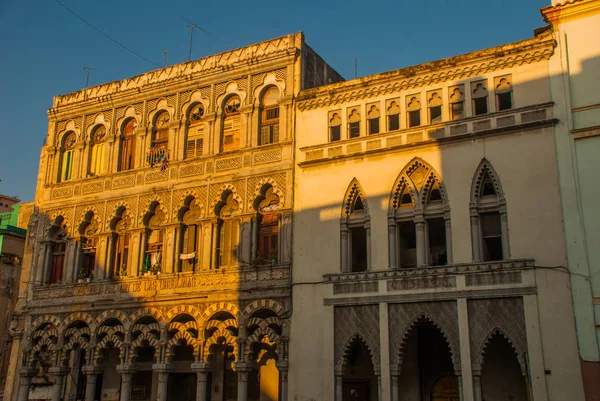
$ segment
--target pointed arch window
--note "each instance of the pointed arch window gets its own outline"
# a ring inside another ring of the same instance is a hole
[[[137,121],[133,118],[129,118],[122,125],[120,141],[120,154],[119,171],[133,170],[135,161],[135,150],[136,142],[135,131],[137,127]]]
[[[196,271],[198,267],[199,257],[199,236],[200,234],[199,223],[201,216],[201,208],[196,204],[196,200],[192,197],[185,201],[184,206],[179,212],[181,224],[180,226],[179,253],[179,271]]]
[[[239,230],[239,221],[236,217],[240,210],[239,204],[231,190],[225,190],[221,196],[221,200],[217,205],[215,209],[215,213],[218,217],[216,226],[215,255],[215,269],[224,266],[236,265],[238,260]]]
[[[89,211],[86,215],[79,228],[79,232],[81,236],[81,262],[77,277],[79,279],[89,279],[93,278],[96,265],[96,253],[97,243],[98,225],[93,212]]]
[[[370,219],[365,197],[357,181],[353,180],[346,193],[344,205],[340,227],[341,231],[341,268],[342,272],[358,272],[370,270]]]
[[[59,176],[59,181],[70,181],[73,177],[73,170],[75,151],[76,134],[72,131],[64,135],[62,146],[61,165]]]
[[[228,97],[223,106],[223,122],[221,140],[221,151],[224,152],[230,151],[238,149],[240,145],[241,123],[241,112],[240,114],[241,101],[238,95],[233,95]]]
[[[391,268],[408,268],[443,265],[452,263],[452,249],[450,219],[450,212],[443,184],[435,170],[427,163],[419,159],[415,159],[404,168],[396,181],[391,199],[391,209],[388,215],[389,251],[389,263]]]
[[[163,251],[164,243],[164,230],[165,214],[157,202],[153,202],[148,212],[144,218],[144,223],[146,227],[145,236],[145,246],[142,269],[143,273],[157,274],[164,270],[164,265]]]
[[[272,86],[263,94],[261,105],[261,127],[260,132],[259,145],[264,145],[279,142],[279,117],[280,111],[278,103],[279,99],[279,88]]]
[[[116,215],[111,222],[112,235],[111,246],[112,247],[111,266],[109,273],[109,277],[118,276],[124,277],[128,275],[131,235],[129,231],[131,228],[131,220],[124,206],[117,210]]]
[[[203,103],[195,103],[190,109],[188,119],[189,123],[188,130],[188,136],[186,146],[186,159],[189,159],[202,156],[204,148],[204,122],[202,119],[205,114],[205,109]]]
[[[107,133],[105,125],[97,125],[93,130],[91,136],[91,150],[89,166],[89,175],[94,176],[102,174],[104,171],[105,145],[105,141],[107,137]]]
[[[506,260],[510,258],[506,202],[498,176],[489,161],[483,159],[478,168],[473,179],[470,207],[472,239],[473,262]]]
[[[269,184],[265,184],[261,190],[261,194],[255,201],[254,207],[258,212],[256,220],[255,246],[253,258],[255,265],[259,265],[276,264],[279,259],[279,216],[278,211],[281,205],[279,196],[274,192],[274,188]]]

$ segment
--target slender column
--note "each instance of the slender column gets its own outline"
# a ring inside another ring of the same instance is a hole
[[[18,401],[27,401],[29,397],[29,391],[31,383],[33,377],[36,373],[36,370],[30,369],[25,368],[20,371],[20,380],[18,396]]]
[[[158,382],[157,401],[166,401],[167,397],[169,372],[165,371],[161,372],[158,372]]]
[[[502,241],[503,259],[510,259],[510,251],[508,231],[509,231],[508,226],[508,222],[506,210],[506,206],[502,206],[500,209],[501,227],[501,232],[502,236],[501,239]]]
[[[286,369],[278,368],[281,380],[281,387],[280,389],[281,397],[280,401],[287,401],[288,399],[288,370]]]
[[[483,401],[482,395],[481,378],[481,370],[479,369],[475,369],[474,367],[473,372],[473,378],[474,400],[477,401]]]
[[[49,373],[54,376],[54,382],[51,394],[51,401],[61,401],[63,392],[64,379],[69,370],[65,367],[54,367],[49,369]]]
[[[118,365],[117,370],[121,375],[121,388],[120,401],[129,401],[131,394],[131,382],[133,373],[136,371],[134,367],[130,365]]]
[[[258,246],[258,238],[257,229],[260,217],[257,213],[255,218],[251,220],[251,265],[252,263],[253,265],[256,258],[256,254]],[[266,256],[262,254],[263,258]]]
[[[463,383],[462,376],[461,374],[457,374],[458,387],[459,393],[459,399],[460,401],[464,401]]]
[[[341,271],[345,273],[345,272],[349,272],[348,257],[348,241],[349,243],[348,234],[348,229],[347,225],[344,220],[341,224]]]
[[[397,225],[395,220],[393,216],[388,215],[388,239],[389,261],[389,269],[393,270],[397,268],[397,250],[396,229]]]
[[[416,233],[416,239],[417,267],[423,267],[427,265],[426,256],[426,249],[425,226],[425,222],[421,216],[415,219]]]
[[[237,367],[236,370],[238,374],[238,388],[237,401],[247,401],[247,395],[248,375],[251,369],[246,366],[241,367]]]
[[[191,364],[191,369],[197,373],[197,388],[196,401],[206,401],[207,384],[208,374],[212,369],[210,365],[204,362],[200,361]]]
[[[99,372],[99,370],[94,369],[97,367],[93,367],[90,369],[85,369],[84,372],[86,375],[86,384],[85,401],[94,401],[96,389],[97,379]]]
[[[337,375],[336,373],[335,380],[335,401],[342,401],[343,394],[343,390],[342,385],[343,379],[342,375]]]
[[[372,270],[371,253],[371,229],[370,220],[366,221],[364,227],[365,227],[366,235],[366,240],[367,260],[367,269],[368,271]]]
[[[380,344],[380,366],[382,367],[378,376],[378,384],[379,400],[390,400],[390,370],[386,368],[390,365],[389,336],[389,324],[388,303],[383,302],[379,304],[379,322]]]
[[[399,376],[394,374],[392,374],[391,379],[391,401],[399,401]]]
[[[481,250],[479,228],[479,218],[476,211],[472,209],[470,218],[471,222],[472,247],[472,252],[473,262],[481,262]]]
[[[474,401],[473,391],[471,358],[471,354],[469,336],[469,325],[467,303],[467,299],[461,298],[457,300],[458,323],[460,342],[460,369],[455,369],[457,375],[460,375],[459,380],[459,388],[462,388],[462,392],[461,401]]]
[[[444,220],[445,224],[446,249],[447,260],[447,264],[450,265],[453,263],[452,240],[452,237],[451,222],[449,213],[448,213]]]
[[[42,266],[38,266],[38,269],[36,273],[37,284],[41,284],[48,281],[49,273],[51,262],[51,253],[52,243],[48,241],[44,242],[43,241],[44,253]]]
[[[540,327],[539,315],[538,308],[537,295],[523,295],[523,303],[526,327],[527,347],[527,360],[529,367],[531,399],[537,401],[544,401],[548,400],[548,391],[547,387]],[[522,366],[523,373],[528,373],[523,366]]]

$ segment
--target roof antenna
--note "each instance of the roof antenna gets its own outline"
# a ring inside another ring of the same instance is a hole
[[[355,80],[357,77],[357,57],[354,57],[354,70]]]
[[[210,32],[209,32],[183,16],[180,17],[185,21],[189,23],[189,25],[187,25],[187,28],[191,28],[190,39],[189,53],[189,57],[188,61],[191,61],[192,55],[192,47],[193,41],[194,29],[197,28],[202,31],[211,36]]]
[[[163,59],[163,68],[166,67],[166,54],[170,51],[167,49],[162,49]]]
[[[187,28],[191,28],[190,39],[189,52],[189,56],[188,61],[191,61],[192,55],[192,47],[194,30],[196,26],[197,25],[193,23],[189,25],[188,24]]]
[[[86,89],[87,88],[89,84],[89,80],[91,72],[92,71],[96,69],[88,67],[83,67],[84,70],[87,70],[86,87],[85,85]]]

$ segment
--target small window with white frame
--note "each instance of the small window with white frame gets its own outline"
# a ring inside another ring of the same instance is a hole
[[[511,109],[513,108],[512,84],[512,80],[511,75],[507,75],[503,76],[494,78],[494,84],[496,99],[497,110],[500,111]]]
[[[361,119],[360,112],[360,108],[358,107],[348,108],[347,114],[348,122],[348,138],[355,138],[360,136],[360,123]]]
[[[464,85],[458,85],[449,88],[449,96],[451,120],[454,121],[461,119],[465,117],[464,102]]]
[[[441,95],[441,90],[434,90],[436,91],[431,91],[427,93],[427,97],[429,120],[430,125],[431,124],[443,121],[442,120],[442,105],[443,103]]]
[[[330,142],[333,142],[341,140],[341,122],[340,111],[333,111],[329,113],[328,125],[329,127],[329,136]]]
[[[386,101],[386,110],[387,120],[388,128],[387,126],[388,131],[395,131],[400,129],[400,99],[390,99]]]
[[[471,82],[471,93],[473,101],[473,115],[480,115],[488,113],[488,101],[487,80],[480,80],[482,81]]]

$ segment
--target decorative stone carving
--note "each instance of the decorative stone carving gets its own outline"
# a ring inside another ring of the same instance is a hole
[[[354,337],[359,336],[365,343],[370,352],[372,360],[376,370],[380,368],[380,345],[379,322],[379,309],[378,305],[366,305],[360,306],[335,307],[334,311],[335,347],[335,361],[336,367],[344,366],[347,349]]]
[[[402,357],[404,350],[404,346],[410,332],[418,321],[423,318],[432,322],[442,333],[449,345],[453,364],[456,370],[460,370],[460,354],[459,341],[458,318],[456,303],[451,301],[446,301],[442,302],[429,302],[415,303],[393,304],[389,305],[390,366],[402,365]]]

